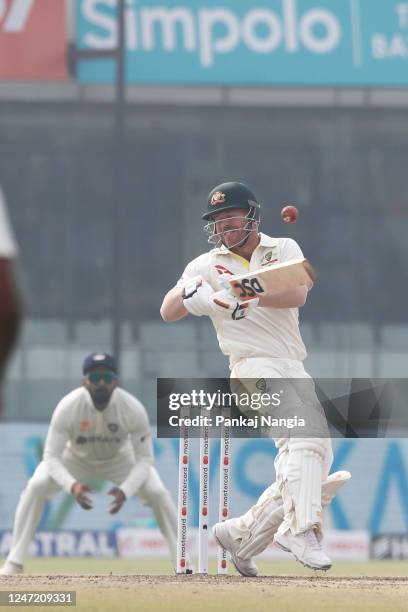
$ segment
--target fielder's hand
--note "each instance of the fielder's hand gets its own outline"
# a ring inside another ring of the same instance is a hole
[[[71,493],[75,498],[78,503],[82,508],[87,510],[92,509],[93,505],[91,500],[87,493],[91,493],[91,489],[87,486],[77,481],[72,485],[71,489]]]
[[[108,493],[108,495],[112,495],[114,498],[113,502],[112,502],[109,510],[110,514],[116,514],[121,508],[123,504],[126,500],[126,496],[120,488],[116,487],[113,487]]]

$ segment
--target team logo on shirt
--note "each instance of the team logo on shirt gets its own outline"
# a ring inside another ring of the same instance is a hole
[[[89,442],[90,443],[107,443],[111,444],[114,443],[118,443],[118,444],[122,441],[120,436],[112,436],[92,435],[88,437],[82,436],[77,436],[75,443],[79,445],[85,444]]]
[[[225,202],[225,194],[219,191],[217,191],[212,195],[210,203],[213,206],[221,204]]]
[[[263,257],[260,264],[262,266],[274,263],[278,261],[277,257],[276,248],[277,247],[273,247],[272,250],[267,252]]]
[[[91,429],[91,422],[88,420],[82,420],[84,421],[80,421],[79,428],[81,432],[89,432]]]
[[[109,431],[113,433],[117,432],[119,428],[119,426],[117,424],[113,423],[109,423],[108,426]]]

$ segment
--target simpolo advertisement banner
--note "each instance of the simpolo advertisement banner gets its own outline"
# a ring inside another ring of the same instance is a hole
[[[66,54],[66,45],[65,8],[63,0],[0,0],[0,78],[4,80],[63,80],[67,79]]]
[[[217,85],[382,86],[408,86],[408,3],[400,0],[215,0],[129,0],[126,5],[127,82],[152,84]],[[117,43],[116,0],[76,0],[77,45],[89,49],[110,49]],[[79,73],[80,81],[92,83],[111,83],[115,74],[114,61],[82,61]]]

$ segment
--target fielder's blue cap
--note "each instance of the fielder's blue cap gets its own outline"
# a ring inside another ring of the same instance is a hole
[[[84,361],[82,370],[84,374],[93,369],[99,367],[105,368],[117,374],[117,365],[116,361],[114,357],[106,353],[100,352],[94,352],[86,357]]]

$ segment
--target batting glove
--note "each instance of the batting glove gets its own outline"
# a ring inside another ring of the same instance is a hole
[[[193,279],[192,283],[188,283],[184,289],[184,297],[183,302],[186,309],[192,314],[196,316],[220,316],[227,319],[239,320],[246,317],[250,309],[258,305],[258,299],[251,300],[247,302],[240,303],[234,295],[229,289],[225,289],[215,292],[212,288],[206,281],[202,280]]]

